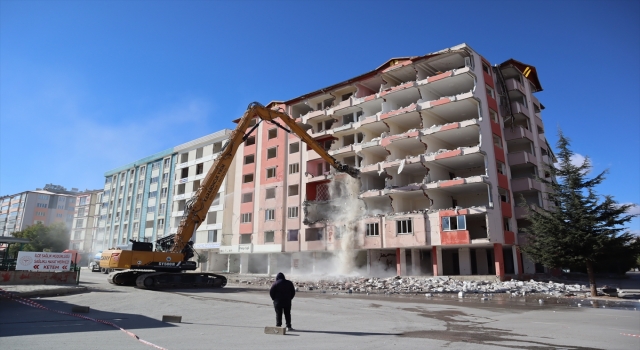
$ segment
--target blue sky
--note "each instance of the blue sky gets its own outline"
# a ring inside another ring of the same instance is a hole
[[[559,126],[571,140],[574,152],[591,157],[595,173],[609,168],[608,180],[598,188],[602,194],[611,194],[622,203],[640,203],[640,1],[625,1],[261,1],[0,1],[0,195],[12,194],[53,183],[83,189],[103,188],[103,172],[223,128],[233,128],[232,120],[240,116],[251,101],[287,100],[372,70],[391,57],[421,55],[465,42],[494,64],[513,58],[536,66],[544,89],[536,95],[546,107],[543,117],[551,145],[558,139],[555,131]],[[635,219],[630,228],[640,233],[640,220]]]

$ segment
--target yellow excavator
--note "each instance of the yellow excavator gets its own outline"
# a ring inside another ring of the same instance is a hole
[[[136,286],[145,289],[182,288],[215,288],[224,287],[227,281],[225,276],[209,273],[184,272],[197,270],[196,262],[188,260],[194,256],[192,239],[197,229],[204,220],[211,205],[227,173],[238,148],[263,120],[272,123],[288,132],[293,132],[313,150],[338,171],[346,173],[353,177],[358,177],[360,170],[341,163],[334,158],[289,116],[280,110],[273,110],[253,101],[241,118],[236,128],[231,134],[227,143],[211,167],[198,190],[186,204],[183,217],[175,235],[170,235],[157,241],[155,252],[151,242],[138,242],[132,240],[127,249],[115,249],[103,251],[99,265],[103,271],[114,271],[109,274],[108,281],[116,285]],[[262,119],[246,133],[254,117]],[[278,123],[275,119],[280,119],[289,129]]]

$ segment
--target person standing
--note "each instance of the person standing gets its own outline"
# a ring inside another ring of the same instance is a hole
[[[286,279],[283,273],[279,272],[276,277],[276,280],[270,288],[270,295],[273,302],[276,314],[276,327],[282,327],[282,315],[284,311],[287,330],[293,330],[291,322],[291,313],[292,300],[295,295],[295,288],[292,282]]]

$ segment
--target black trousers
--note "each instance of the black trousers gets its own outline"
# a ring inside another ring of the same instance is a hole
[[[282,325],[282,315],[284,311],[285,318],[287,327],[291,327],[291,302],[287,303],[283,302],[274,301],[274,306],[276,314],[276,326],[279,326],[278,327]]]

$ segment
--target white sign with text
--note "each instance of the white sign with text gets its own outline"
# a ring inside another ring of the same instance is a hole
[[[26,252],[20,251],[18,254],[18,258],[16,264],[16,270],[45,271],[43,272],[60,271],[69,271],[71,268],[72,253],[33,252]]]

